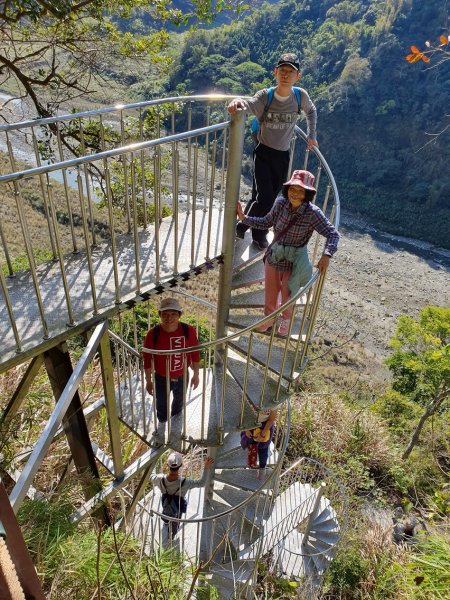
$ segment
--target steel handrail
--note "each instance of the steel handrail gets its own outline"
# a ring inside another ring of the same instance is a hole
[[[31,177],[35,175],[39,175],[70,168],[77,167],[86,163],[89,163],[128,153],[132,153],[152,147],[198,137],[204,134],[223,130],[229,127],[229,120],[221,123],[193,130],[146,141],[133,143],[109,150],[47,165],[15,172],[0,176],[0,183],[5,183]]]
[[[202,102],[211,101],[218,101],[236,98],[236,95],[224,94],[199,94],[201,95],[181,96],[174,96],[165,98],[126,104],[125,105],[119,104],[112,106],[94,110],[84,111],[51,117],[32,119],[13,124],[6,124],[0,125],[0,132],[39,126],[49,124],[74,120],[87,117],[112,113],[120,113],[126,110],[140,108],[145,108],[151,106],[157,106],[161,104],[198,101]],[[240,96],[245,99],[248,96]]]
[[[191,352],[203,350],[215,345],[227,343],[235,338],[254,330],[260,325],[272,320],[287,308],[296,302],[299,297],[303,295],[308,291],[319,276],[319,271],[317,270],[313,275],[308,283],[303,287],[285,303],[283,304],[271,314],[265,316],[255,323],[244,328],[239,329],[236,333],[233,333],[218,339],[213,340],[194,346],[172,350],[162,350],[142,348],[142,352],[158,355],[165,355],[191,353]]]

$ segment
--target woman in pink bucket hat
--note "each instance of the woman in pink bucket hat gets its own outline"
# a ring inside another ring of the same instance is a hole
[[[240,201],[237,205],[237,217],[245,224],[253,228],[267,229],[273,226],[274,238],[264,255],[265,267],[265,315],[271,314],[293,294],[306,284],[312,276],[312,269],[307,250],[307,244],[315,230],[326,239],[324,251],[317,264],[320,273],[326,270],[330,259],[336,251],[340,237],[338,231],[313,202],[316,192],[314,185],[314,175],[307,170],[295,170],[289,180],[283,184],[281,192],[269,213],[262,217],[251,217],[244,214]],[[278,328],[278,336],[287,336],[293,308],[291,307],[282,313]],[[274,325],[272,320],[259,327],[258,331],[263,332],[268,330]]]

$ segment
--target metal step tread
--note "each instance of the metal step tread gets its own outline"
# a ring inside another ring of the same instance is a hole
[[[294,369],[291,375],[292,366],[298,354],[295,350],[283,347],[273,345],[270,351],[270,359],[268,363],[268,354],[269,348],[268,344],[257,336],[253,336],[253,340],[251,358],[253,360],[263,367],[267,365],[272,372],[277,374],[281,374],[283,364],[283,377],[289,381],[296,379],[303,369]],[[248,337],[241,337],[230,343],[232,348],[246,356],[248,351],[250,341]]]
[[[221,469],[223,470],[216,469],[216,478],[217,480],[242,489],[250,491],[255,491],[259,489],[267,489],[264,481],[257,479],[257,469]],[[269,469],[267,469],[268,473]]]
[[[247,450],[243,449],[239,446],[228,453],[219,457],[215,462],[216,468],[239,469],[247,467]],[[278,463],[279,456],[272,442],[269,448],[269,455],[267,464],[270,466],[274,466]]]
[[[244,387],[245,378],[247,370],[247,381],[246,394],[250,401],[258,408],[264,408],[277,409],[284,402],[288,399],[289,395],[281,386],[279,387],[277,382],[270,377],[264,378],[264,373],[260,367],[256,367],[247,369],[247,363],[240,357],[234,357],[229,356],[227,363],[228,369],[242,390]],[[261,404],[261,396],[263,393],[263,398]]]
[[[227,323],[227,326],[233,329],[243,329],[257,324],[265,316],[262,314],[258,315],[250,314],[240,314],[230,313]],[[305,342],[306,338],[306,334],[308,327],[309,320],[305,319],[302,330],[302,334],[300,336],[300,328],[302,321],[302,315],[296,315],[291,329],[290,339],[302,342]],[[271,336],[271,330],[262,333],[258,332],[258,334],[267,337]],[[274,337],[277,339],[286,340],[286,337],[279,336],[276,329]]]
[[[254,561],[239,560],[221,564],[213,563],[208,571],[231,580],[243,583],[247,582],[251,575],[254,569]]]
[[[264,272],[264,265],[262,260],[257,260],[239,267],[239,270],[233,272],[232,281],[232,289],[236,289],[240,287],[248,286],[254,283],[259,283],[263,282],[265,277]],[[261,257],[262,259],[262,252]]]
[[[264,300],[264,287],[261,288],[243,292],[236,293],[231,296],[230,309],[244,309],[242,308],[253,309],[264,308],[265,303]],[[306,306],[307,296],[305,293],[304,295],[300,296],[296,302],[296,306]],[[311,294],[310,303],[312,299],[312,295]]]

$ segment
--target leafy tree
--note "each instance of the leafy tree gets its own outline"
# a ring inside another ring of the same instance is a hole
[[[0,5],[0,86],[13,77],[21,97],[28,96],[32,101],[39,117],[48,117],[55,114],[60,104],[91,92],[96,84],[101,85],[106,62],[125,57],[144,58],[164,69],[168,63],[168,58],[162,54],[168,45],[169,35],[163,26],[167,23],[178,25],[199,21],[209,23],[223,10],[234,10],[237,15],[247,6],[237,0],[225,0],[217,3],[212,0],[193,0],[188,9],[173,7],[171,0],[37,0],[4,0]],[[132,16],[136,10],[142,20],[147,20],[152,24],[145,35],[122,30],[123,20]]]
[[[422,430],[428,418],[435,414],[450,397],[450,309],[433,306],[427,306],[421,312],[417,320],[407,316],[399,317],[396,333],[390,342],[393,352],[386,362],[393,375],[393,388],[408,398],[421,406],[423,410],[409,443],[403,454],[403,459],[407,458],[418,441]]]

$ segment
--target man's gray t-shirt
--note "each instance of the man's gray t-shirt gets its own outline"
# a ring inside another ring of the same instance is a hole
[[[284,151],[289,150],[292,137],[295,125],[299,116],[298,111],[298,102],[293,90],[290,96],[286,101],[280,101],[275,93],[264,120],[260,125],[259,140],[261,143],[274,149]],[[317,116],[316,109],[307,92],[302,88],[300,88],[301,109],[306,116],[307,124],[307,137],[316,140],[316,124]],[[268,92],[267,88],[259,91],[250,99],[241,99],[247,109],[260,120],[262,116],[267,102]]]

